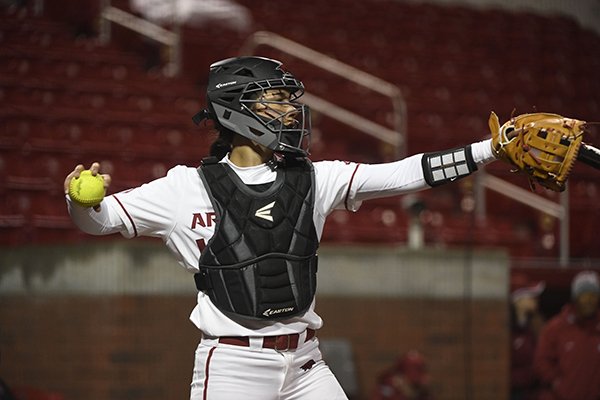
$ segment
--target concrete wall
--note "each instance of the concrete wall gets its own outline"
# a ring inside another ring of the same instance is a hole
[[[0,276],[0,376],[13,386],[28,386],[63,393],[66,399],[144,399],[187,398],[189,391],[194,349],[201,335],[187,319],[195,303],[195,291],[191,275],[178,266],[159,242],[120,242],[81,247],[74,246],[2,250]],[[330,352],[328,361],[355,399],[366,399],[373,389],[377,374],[394,362],[399,353],[416,348],[427,357],[432,376],[432,387],[437,399],[507,399],[508,343],[506,293],[508,260],[502,252],[481,252],[428,250],[417,252],[396,248],[323,247],[320,252],[319,286],[316,309],[326,322],[318,334],[325,350],[340,343],[348,345],[352,353],[345,359]]]
[[[332,295],[446,298],[461,298],[466,294],[478,298],[503,299],[506,294],[507,271],[508,259],[502,251],[481,251],[428,249],[421,251],[393,247],[323,246],[319,252],[319,266],[318,291],[320,295]],[[81,246],[55,246],[1,250],[0,289],[1,294],[162,294],[195,294],[195,288],[192,275],[183,269],[159,241],[147,240],[134,242],[120,241]]]

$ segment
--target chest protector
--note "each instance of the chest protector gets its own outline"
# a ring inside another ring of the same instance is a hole
[[[204,160],[198,171],[209,194],[216,216],[215,234],[208,242],[199,260],[199,273],[195,274],[195,280],[198,290],[205,292],[219,309],[225,313],[263,320],[272,320],[300,315],[310,306],[316,290],[317,254],[318,240],[313,220],[314,194],[314,171],[309,161],[296,162],[292,165],[277,169],[276,180],[264,191],[257,191],[244,184],[227,164]]]

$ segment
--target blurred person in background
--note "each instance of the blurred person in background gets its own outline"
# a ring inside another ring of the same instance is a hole
[[[543,324],[543,318],[538,309],[539,297],[545,288],[545,282],[532,282],[524,274],[516,273],[511,277],[510,309],[511,325],[511,369],[510,374],[511,400],[536,400],[538,394],[539,382],[534,372],[533,362],[539,334]]]
[[[571,288],[572,302],[564,306],[561,312],[550,320],[541,332],[534,362],[535,370],[544,386],[538,400],[600,400],[600,312],[599,308],[600,288],[598,273],[594,271],[584,271],[577,274],[572,281]]]
[[[377,385],[370,399],[371,400],[432,400],[433,398],[430,393],[429,388],[429,382],[430,378],[427,369],[424,357],[417,350],[411,350],[397,359],[396,364],[381,374],[378,378]]]

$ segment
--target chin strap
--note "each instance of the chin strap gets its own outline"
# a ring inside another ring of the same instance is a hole
[[[192,118],[192,120],[196,125],[200,125],[201,122],[206,119],[211,119],[211,117],[209,111],[206,109],[204,109],[199,112],[195,114]]]

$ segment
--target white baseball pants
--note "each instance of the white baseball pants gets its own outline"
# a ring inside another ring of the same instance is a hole
[[[262,338],[251,338],[249,347],[218,343],[218,339],[203,339],[196,350],[190,400],[348,400],[336,378],[322,359],[317,337],[304,343],[300,344],[296,350],[282,351],[262,348]]]

